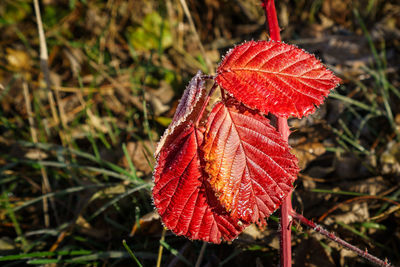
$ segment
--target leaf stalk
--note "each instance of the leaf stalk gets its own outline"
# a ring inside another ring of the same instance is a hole
[[[291,228],[292,220],[290,214],[293,211],[291,199],[291,192],[283,201],[281,206],[280,221],[280,261],[282,267],[288,267],[292,266],[291,239]],[[278,23],[274,0],[262,0],[262,5],[265,11],[266,16],[267,20],[267,24],[269,29],[270,37],[273,41],[281,41],[279,24]],[[283,117],[278,117],[277,123],[278,129],[285,141],[287,141],[290,134],[290,131],[287,123],[287,119]]]

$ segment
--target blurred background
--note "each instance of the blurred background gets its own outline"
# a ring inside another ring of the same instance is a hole
[[[0,0],[0,261],[2,266],[23,266],[29,264],[52,266],[84,265],[89,266],[155,266],[158,259],[162,266],[277,266],[279,262],[278,217],[275,213],[264,230],[251,226],[233,242],[221,245],[203,244],[164,232],[151,200],[153,153],[159,138],[170,122],[186,84],[198,70],[212,75],[221,58],[229,48],[246,40],[268,39],[264,13],[259,0],[108,0],[42,0],[40,4],[44,33],[42,44],[47,44],[48,60],[42,54],[33,0]],[[300,120],[290,119],[292,130],[290,142],[302,168],[293,197],[294,208],[351,243],[395,264],[400,264],[400,19],[400,5],[399,1],[367,0],[348,1],[330,0],[276,0],[282,40],[313,53],[343,80],[342,85],[333,92],[316,114]],[[370,266],[354,254],[298,225],[293,226],[293,266]],[[134,258],[124,246],[123,239],[133,252]]]

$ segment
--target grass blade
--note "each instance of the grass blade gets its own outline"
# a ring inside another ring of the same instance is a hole
[[[124,240],[122,241],[123,245],[129,254],[139,267],[143,267],[143,266],[137,258],[129,247],[126,242],[126,240]]]
[[[194,265],[184,257],[180,252],[169,245],[169,244],[162,240],[160,240],[160,244],[165,248],[171,252],[171,254],[172,254],[187,265],[189,266],[193,266]]]
[[[151,185],[147,183],[146,183],[133,188],[129,190],[124,193],[119,195],[110,201],[108,202],[99,209],[92,215],[90,216],[89,221],[96,217],[103,212],[109,207],[116,203],[125,197],[135,192],[145,188],[149,188]]]

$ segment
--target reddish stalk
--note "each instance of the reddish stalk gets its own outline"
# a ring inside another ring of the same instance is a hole
[[[369,254],[367,250],[362,250],[349,243],[338,237],[335,234],[328,231],[321,226],[309,220],[302,215],[293,210],[289,213],[293,218],[317,232],[323,235],[329,239],[354,252],[361,257],[362,257],[378,266],[388,267],[393,266],[386,260],[384,261],[370,254]]]
[[[277,17],[274,1],[275,0],[260,0],[262,1],[262,5],[264,9],[266,14],[267,20],[270,36],[271,39],[275,41],[279,41],[281,40],[280,35],[280,30],[278,22]]]
[[[281,206],[280,223],[280,261],[282,267],[287,267],[291,266],[292,257],[291,248],[291,225],[292,221],[290,215],[293,210],[291,200],[291,192],[283,201]],[[274,0],[262,0],[262,6],[264,7],[267,19],[268,29],[269,27],[270,38],[275,41],[281,41],[280,34],[280,29],[278,23]],[[288,140],[290,133],[286,118],[278,117],[277,123],[278,127],[278,130],[282,135],[285,140]]]

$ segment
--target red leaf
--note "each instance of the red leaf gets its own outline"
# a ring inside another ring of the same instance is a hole
[[[209,116],[203,149],[206,163],[206,169],[210,177],[210,183],[219,198],[220,202],[233,217],[249,223],[256,222],[263,224],[265,218],[277,209],[286,195],[293,190],[293,184],[299,170],[296,157],[290,153],[290,149],[287,143],[276,129],[270,123],[268,119],[247,108],[230,98],[226,101],[216,104]]]
[[[199,145],[203,142],[203,132],[196,128],[191,123],[190,126],[181,131],[177,138],[168,145],[162,148],[158,159],[154,174],[154,182],[153,195],[154,203],[160,215],[165,226],[178,235],[183,235],[191,239],[198,239],[209,242],[220,243],[221,239],[226,240],[233,240],[243,229],[243,224],[236,219],[231,218],[224,208],[220,204],[214,194],[209,184],[204,177],[200,164],[198,149]]]
[[[155,155],[157,156],[164,145],[168,145],[171,141],[175,139],[175,135],[179,133],[182,128],[186,126],[188,122],[194,122],[197,118],[199,109],[201,108],[204,101],[204,94],[205,88],[203,79],[201,79],[202,72],[198,71],[196,75],[192,78],[184,92],[182,97],[177,108],[171,123],[164,133],[160,140],[156,149]]]
[[[229,52],[221,63],[217,70],[216,82],[240,101],[252,108],[256,108],[266,114],[270,112],[278,116],[287,117],[291,115],[298,117],[302,117],[315,111],[315,105],[320,105],[331,90],[335,88],[340,81],[340,79],[327,69],[312,55],[294,46],[279,42],[269,41],[250,41],[236,47]]]

